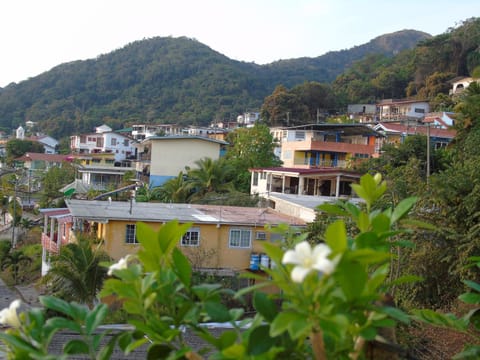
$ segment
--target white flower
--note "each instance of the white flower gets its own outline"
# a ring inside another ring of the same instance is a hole
[[[110,276],[114,274],[112,273],[116,270],[128,269],[128,260],[130,256],[130,255],[125,256],[127,257],[122,258],[116,263],[111,265],[108,270],[107,274]]]
[[[19,328],[21,324],[20,325],[20,320],[17,313],[17,309],[21,306],[21,301],[17,299],[12,302],[8,308],[3,309],[0,313],[0,324],[12,326],[11,327]]]
[[[293,269],[291,275],[292,280],[297,283],[302,282],[306,275],[311,271],[316,270],[325,274],[329,274],[333,272],[335,265],[333,261],[327,258],[331,251],[328,245],[322,243],[317,245],[312,249],[310,245],[307,241],[299,242],[295,247],[295,250],[289,250],[285,252],[282,261],[283,264],[292,264],[296,265]]]

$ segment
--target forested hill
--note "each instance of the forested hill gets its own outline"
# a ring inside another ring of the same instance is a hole
[[[11,84],[0,90],[0,127],[9,131],[30,120],[38,123],[41,130],[57,138],[75,133],[92,131],[95,126],[106,123],[115,128],[134,123],[152,122],[193,124],[206,125],[214,119],[235,119],[238,114],[248,110],[258,110],[266,97],[279,84],[293,86],[307,81],[328,82],[333,80],[355,61],[370,53],[380,53],[392,56],[401,50],[414,47],[417,42],[431,36],[411,29],[381,36],[363,45],[347,50],[331,52],[319,57],[284,60],[265,65],[232,60],[193,39],[183,38],[160,37],[133,42],[122,48],[93,59],[62,64],[45,73],[16,84]]]

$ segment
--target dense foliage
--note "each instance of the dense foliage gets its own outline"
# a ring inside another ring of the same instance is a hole
[[[372,52],[392,55],[399,50],[411,48],[420,40],[427,38],[427,34],[415,31],[402,31],[397,33],[381,36],[364,45],[352,49],[333,52],[311,59],[306,58],[281,61],[266,65],[234,61],[216,52],[195,40],[186,38],[153,38],[135,42],[113,52],[93,59],[62,64],[45,73],[18,84],[11,84],[0,91],[0,128],[13,129],[28,121],[38,122],[38,129],[58,138],[76,133],[89,132],[103,122],[115,129],[134,123],[172,123],[206,125],[215,120],[233,120],[247,109],[259,109],[263,100],[280,83],[290,87],[307,81],[330,82],[355,61]]]

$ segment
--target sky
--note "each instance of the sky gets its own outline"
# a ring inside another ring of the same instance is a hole
[[[263,64],[283,59],[320,56],[330,51],[342,50],[363,44],[380,35],[406,29],[412,29],[438,35],[472,17],[480,17],[480,0],[250,0],[34,0],[6,0],[0,2],[0,87],[31,78],[65,62],[90,59],[123,47],[131,42],[157,36],[186,37],[193,38],[232,59]]]

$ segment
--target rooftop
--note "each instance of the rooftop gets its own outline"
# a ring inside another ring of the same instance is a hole
[[[113,220],[152,222],[163,222],[177,220],[184,223],[189,222],[197,224],[223,224],[246,225],[255,224],[259,226],[269,224],[273,225],[283,223],[302,226],[306,223],[301,219],[282,214],[272,209],[266,208],[244,207],[213,205],[185,204],[149,203],[143,202],[109,201],[81,200],[71,199],[66,201],[68,207],[73,217],[102,222]]]

